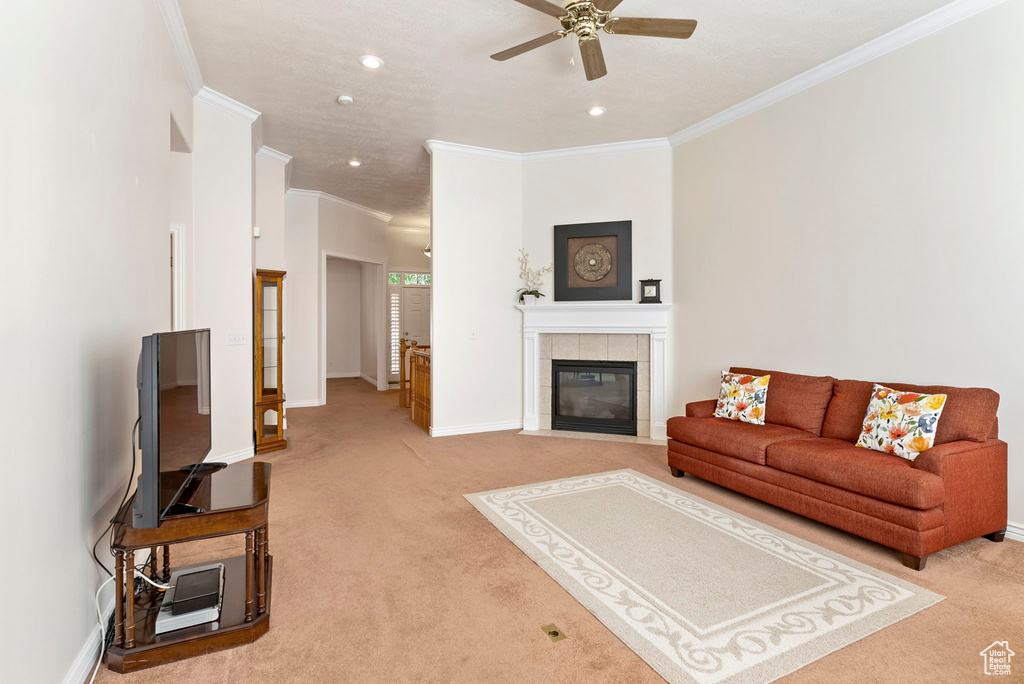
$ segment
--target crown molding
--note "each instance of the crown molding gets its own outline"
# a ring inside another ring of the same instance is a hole
[[[202,77],[177,0],[156,0],[168,30],[174,50],[182,67],[187,82],[194,97],[204,88]]]
[[[369,208],[324,192],[311,190],[293,188],[289,188],[286,193],[291,196],[314,198],[341,205],[361,212],[388,223],[393,217],[392,215]]]
[[[673,135],[668,138],[672,147],[676,147],[841,74],[1000,4],[1006,0],[957,0],[952,3],[912,21],[831,60],[813,68]]]
[[[292,160],[291,156],[279,151],[264,145],[257,150],[256,155],[274,162],[284,165],[289,164]]]
[[[441,141],[437,140],[428,140],[423,144],[429,153],[439,152],[492,160],[516,163],[520,163],[522,155],[518,153]]]
[[[430,153],[439,152],[506,162],[521,163],[532,163],[620,154],[672,149],[667,138],[656,138],[586,146],[522,153],[518,153],[434,140],[429,140],[423,145]]]
[[[531,163],[621,154],[664,150],[669,151],[671,147],[667,138],[655,138],[595,145],[525,153],[521,154],[521,160],[525,163]]]
[[[428,227],[393,226],[389,225],[388,228],[388,232],[398,233],[421,234],[426,235],[430,233],[430,228]]]
[[[253,122],[251,127],[252,139],[252,149],[258,152],[263,146],[263,121],[261,116]]]
[[[260,112],[225,95],[208,87],[204,86],[195,96],[196,99],[243,119],[251,123],[255,123],[261,116]]]

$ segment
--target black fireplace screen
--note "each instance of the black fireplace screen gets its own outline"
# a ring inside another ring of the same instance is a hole
[[[636,435],[636,362],[581,361],[564,361],[554,360],[552,364],[552,429],[630,435]]]

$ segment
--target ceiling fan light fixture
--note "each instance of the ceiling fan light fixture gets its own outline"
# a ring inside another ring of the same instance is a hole
[[[606,113],[606,108],[599,106],[593,106],[588,109],[587,112],[590,116],[595,117],[601,116]]]
[[[504,61],[556,41],[561,38],[574,35],[578,40],[579,51],[587,81],[594,81],[607,75],[607,67],[599,38],[599,33],[682,39],[690,38],[697,26],[696,20],[625,17],[614,17],[610,15],[624,0],[562,0],[560,5],[548,0],[514,0],[519,3],[557,19],[561,29],[490,56],[494,61]]]
[[[384,62],[381,58],[371,55],[365,55],[358,58],[361,65],[369,69],[377,69],[383,66]]]

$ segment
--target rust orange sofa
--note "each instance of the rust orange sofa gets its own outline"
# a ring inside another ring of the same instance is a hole
[[[934,447],[920,454],[914,462],[855,446],[873,389],[873,382],[800,375],[757,369],[732,367],[731,372],[754,375],[771,374],[764,426],[713,417],[716,399],[687,404],[685,416],[668,420],[668,463],[674,476],[690,474],[900,551],[904,565],[921,570],[928,555],[978,536],[1002,542],[1007,524],[1007,444],[998,439],[997,410],[1000,396],[991,389],[880,383],[895,390],[947,394],[947,400],[937,431]]]

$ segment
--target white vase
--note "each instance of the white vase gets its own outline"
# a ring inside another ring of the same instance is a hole
[[[524,305],[536,305],[539,299],[536,295],[524,294]]]

